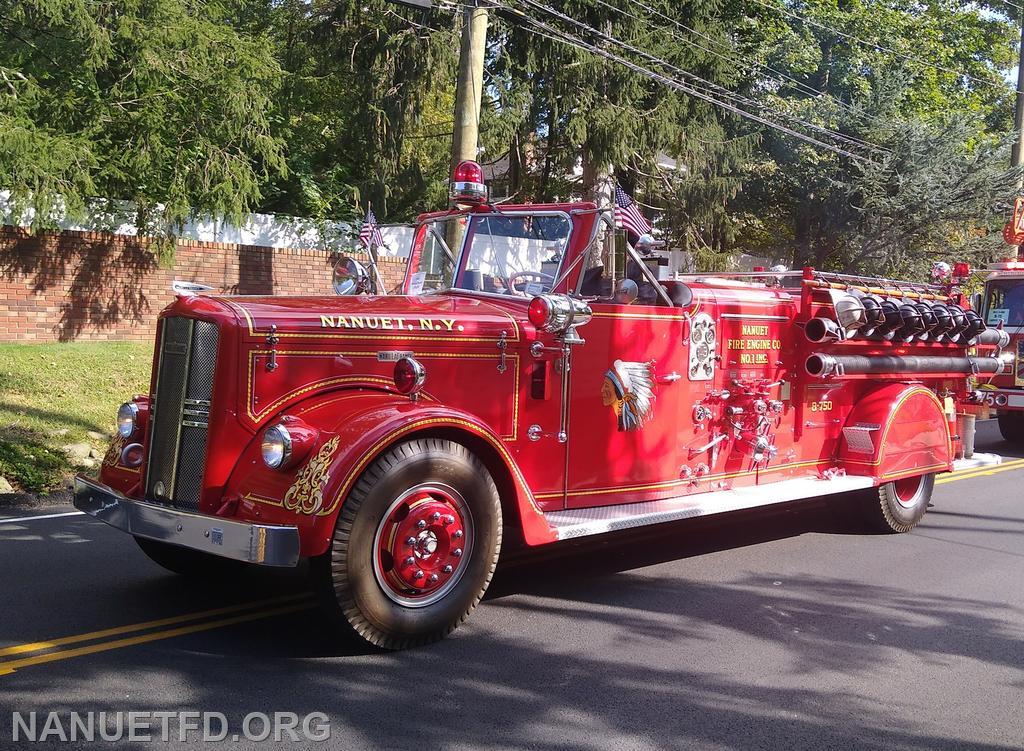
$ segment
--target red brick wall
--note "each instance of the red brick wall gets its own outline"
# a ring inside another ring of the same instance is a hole
[[[95,340],[150,340],[157,313],[174,299],[170,286],[175,279],[205,283],[226,294],[332,294],[331,281],[335,257],[331,252],[178,240],[172,267],[161,267],[148,240],[111,234],[68,231],[32,234],[10,226],[0,228],[0,342]],[[379,267],[389,291],[396,291],[405,273],[405,259],[381,259]]]

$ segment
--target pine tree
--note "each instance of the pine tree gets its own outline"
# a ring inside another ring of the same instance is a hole
[[[31,209],[34,227],[51,226],[64,216],[81,217],[90,203],[93,209],[118,209],[117,201],[131,201],[140,232],[158,235],[172,233],[193,213],[235,217],[259,201],[266,178],[283,170],[282,143],[270,133],[269,111],[280,71],[263,38],[240,34],[229,23],[223,3],[182,0],[25,0],[0,0],[0,31],[6,39],[0,49],[0,187],[11,193],[8,221],[18,221]]]
[[[659,223],[676,247],[713,253],[722,247],[728,234],[727,206],[740,188],[739,173],[755,141],[749,129],[733,115],[709,103],[681,93],[595,53],[551,38],[553,32],[538,28],[520,15],[506,13],[497,27],[490,86],[499,93],[497,103],[513,132],[510,142],[514,177],[511,189],[523,199],[542,200],[590,193],[595,175],[610,169],[616,179],[642,202],[652,206]],[[728,30],[736,11],[718,0],[679,3],[671,0],[648,0],[641,4],[619,0],[568,0],[556,4],[555,9],[597,31],[590,32],[521,0],[513,4],[522,14],[639,62],[645,59],[616,45],[608,39],[620,40],[669,64],[652,66],[673,76],[673,68],[687,70],[716,85],[741,90],[749,87],[738,62],[720,51],[732,49]],[[582,165],[583,180],[570,179]]]

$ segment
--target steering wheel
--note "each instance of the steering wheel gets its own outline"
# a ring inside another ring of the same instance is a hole
[[[521,290],[517,289],[516,285],[520,283],[528,283],[528,280],[538,280],[542,282],[546,282],[550,287],[554,281],[554,277],[546,273],[533,271],[520,271],[514,273],[507,277],[507,281],[512,292],[524,296],[527,294],[525,289]]]

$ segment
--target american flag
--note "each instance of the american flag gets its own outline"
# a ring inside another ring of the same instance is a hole
[[[365,248],[378,247],[384,247],[384,242],[374,214],[371,207],[369,207],[359,235],[359,241]]]
[[[652,232],[652,226],[640,211],[634,200],[616,183],[615,190],[615,203],[614,216],[616,225],[638,236]]]

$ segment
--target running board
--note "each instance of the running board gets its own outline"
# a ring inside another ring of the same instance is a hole
[[[560,511],[545,513],[545,518],[559,541],[667,522],[764,506],[809,498],[870,488],[875,484],[871,477],[841,476],[830,479],[799,478],[762,485],[701,493],[655,501]]]

